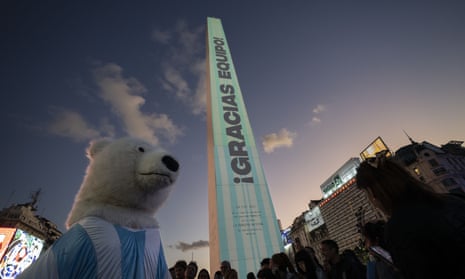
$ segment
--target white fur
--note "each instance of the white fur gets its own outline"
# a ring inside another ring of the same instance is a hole
[[[79,191],[76,196],[75,201],[66,223],[67,228],[86,216],[96,216],[118,225],[134,228],[148,228],[159,227],[154,214],[166,200],[178,175],[178,170],[170,170],[162,161],[163,156],[170,154],[141,140],[130,138],[123,138],[114,141],[103,139],[92,142],[87,150],[87,155],[90,161],[84,180]]]

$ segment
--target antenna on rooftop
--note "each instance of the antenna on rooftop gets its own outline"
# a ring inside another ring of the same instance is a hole
[[[37,211],[38,206],[37,206],[40,194],[41,194],[41,188],[39,188],[39,189],[35,191],[30,194],[31,202],[27,204],[31,207],[31,208],[33,211]]]
[[[407,133],[404,129],[403,131],[404,133],[407,137],[411,143],[412,144],[416,143]]]

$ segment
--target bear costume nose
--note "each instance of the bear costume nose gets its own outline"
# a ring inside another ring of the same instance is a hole
[[[162,161],[169,170],[175,172],[179,169],[179,164],[173,157],[166,155],[162,157]]]

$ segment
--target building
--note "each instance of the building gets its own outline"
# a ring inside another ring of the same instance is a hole
[[[315,250],[319,250],[319,243],[324,239],[328,238],[329,234],[327,226],[321,212],[319,205],[323,200],[323,199],[319,200],[310,200],[309,207],[310,211],[307,215],[307,221],[309,228],[309,235],[310,233],[309,242],[309,246],[314,247]]]
[[[345,182],[335,187],[330,195],[318,204],[326,227],[327,233],[326,238],[335,240],[338,244],[341,252],[347,249],[354,250],[361,245],[361,237],[360,230],[364,223],[374,220],[386,220],[384,214],[372,205],[363,190],[357,189],[356,184],[355,175],[359,162],[357,158],[352,158],[340,168],[338,172],[334,173],[331,177],[343,177],[341,170],[351,174],[344,177]],[[321,256],[319,249],[319,245],[314,245],[317,255]],[[320,242],[324,239],[319,239],[318,242]],[[322,187],[326,186],[323,183]]]
[[[6,278],[14,277],[19,274],[39,257],[42,251],[44,251],[56,241],[62,234],[54,223],[47,219],[36,214],[37,210],[36,204],[40,190],[32,195],[32,202],[21,204],[15,204],[0,211],[0,274]]]
[[[325,239],[334,239],[338,244],[341,252],[346,249],[354,250],[361,245],[361,241],[360,228],[365,222],[373,220],[386,219],[382,212],[373,206],[371,204],[364,192],[356,187],[355,174],[360,162],[359,158],[351,158],[345,163],[320,186],[324,198],[321,200],[312,200],[309,204],[309,210],[303,213],[294,220],[291,231],[291,235],[292,239],[299,237],[304,245],[312,247],[315,251],[318,258],[322,260],[320,249],[320,242]]]
[[[24,204],[14,204],[9,207],[5,208],[0,211],[0,226],[3,227],[20,229],[30,234],[43,240],[46,248],[52,245],[62,234],[58,229],[56,224],[49,220],[41,216],[37,215],[37,203],[40,190],[31,195],[32,201]]]
[[[333,239],[338,243],[341,252],[346,249],[354,249],[361,246],[360,227],[366,222],[374,220],[387,220],[386,216],[371,204],[364,192],[356,187],[356,169],[360,163],[360,158],[351,158],[328,178],[320,187],[323,196],[323,200],[312,200],[309,204],[309,210],[296,217],[290,231],[291,239],[299,237],[305,245],[313,247],[318,257],[322,259],[318,244],[325,239]],[[391,152],[379,136],[366,148],[359,155],[364,159],[375,156],[384,156],[391,157],[405,167],[410,173],[429,185],[435,192],[465,192],[465,149],[462,145],[464,141],[451,141],[439,147],[425,141],[418,143],[409,138],[412,143],[398,149],[395,153]]]
[[[395,153],[394,158],[408,170],[411,174],[432,187],[432,189],[438,192],[465,192],[465,148],[462,147],[463,141],[450,141],[446,144],[439,147],[425,141],[418,143],[410,139],[412,143],[398,149]]]

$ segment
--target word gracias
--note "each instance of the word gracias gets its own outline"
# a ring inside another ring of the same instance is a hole
[[[231,167],[234,173],[240,176],[233,179],[236,184],[241,182],[246,183],[253,183],[253,177],[251,176],[251,166],[248,152],[245,148],[246,146],[242,130],[241,119],[235,99],[235,90],[233,86],[229,84],[220,84],[219,88],[224,95],[221,97],[223,105],[223,117],[225,121],[229,126],[226,129],[226,134],[232,138],[228,143],[228,148],[231,159]],[[230,65],[226,54],[224,38],[220,38],[214,37],[213,40],[215,47],[216,63],[219,78],[224,79],[231,79]]]

